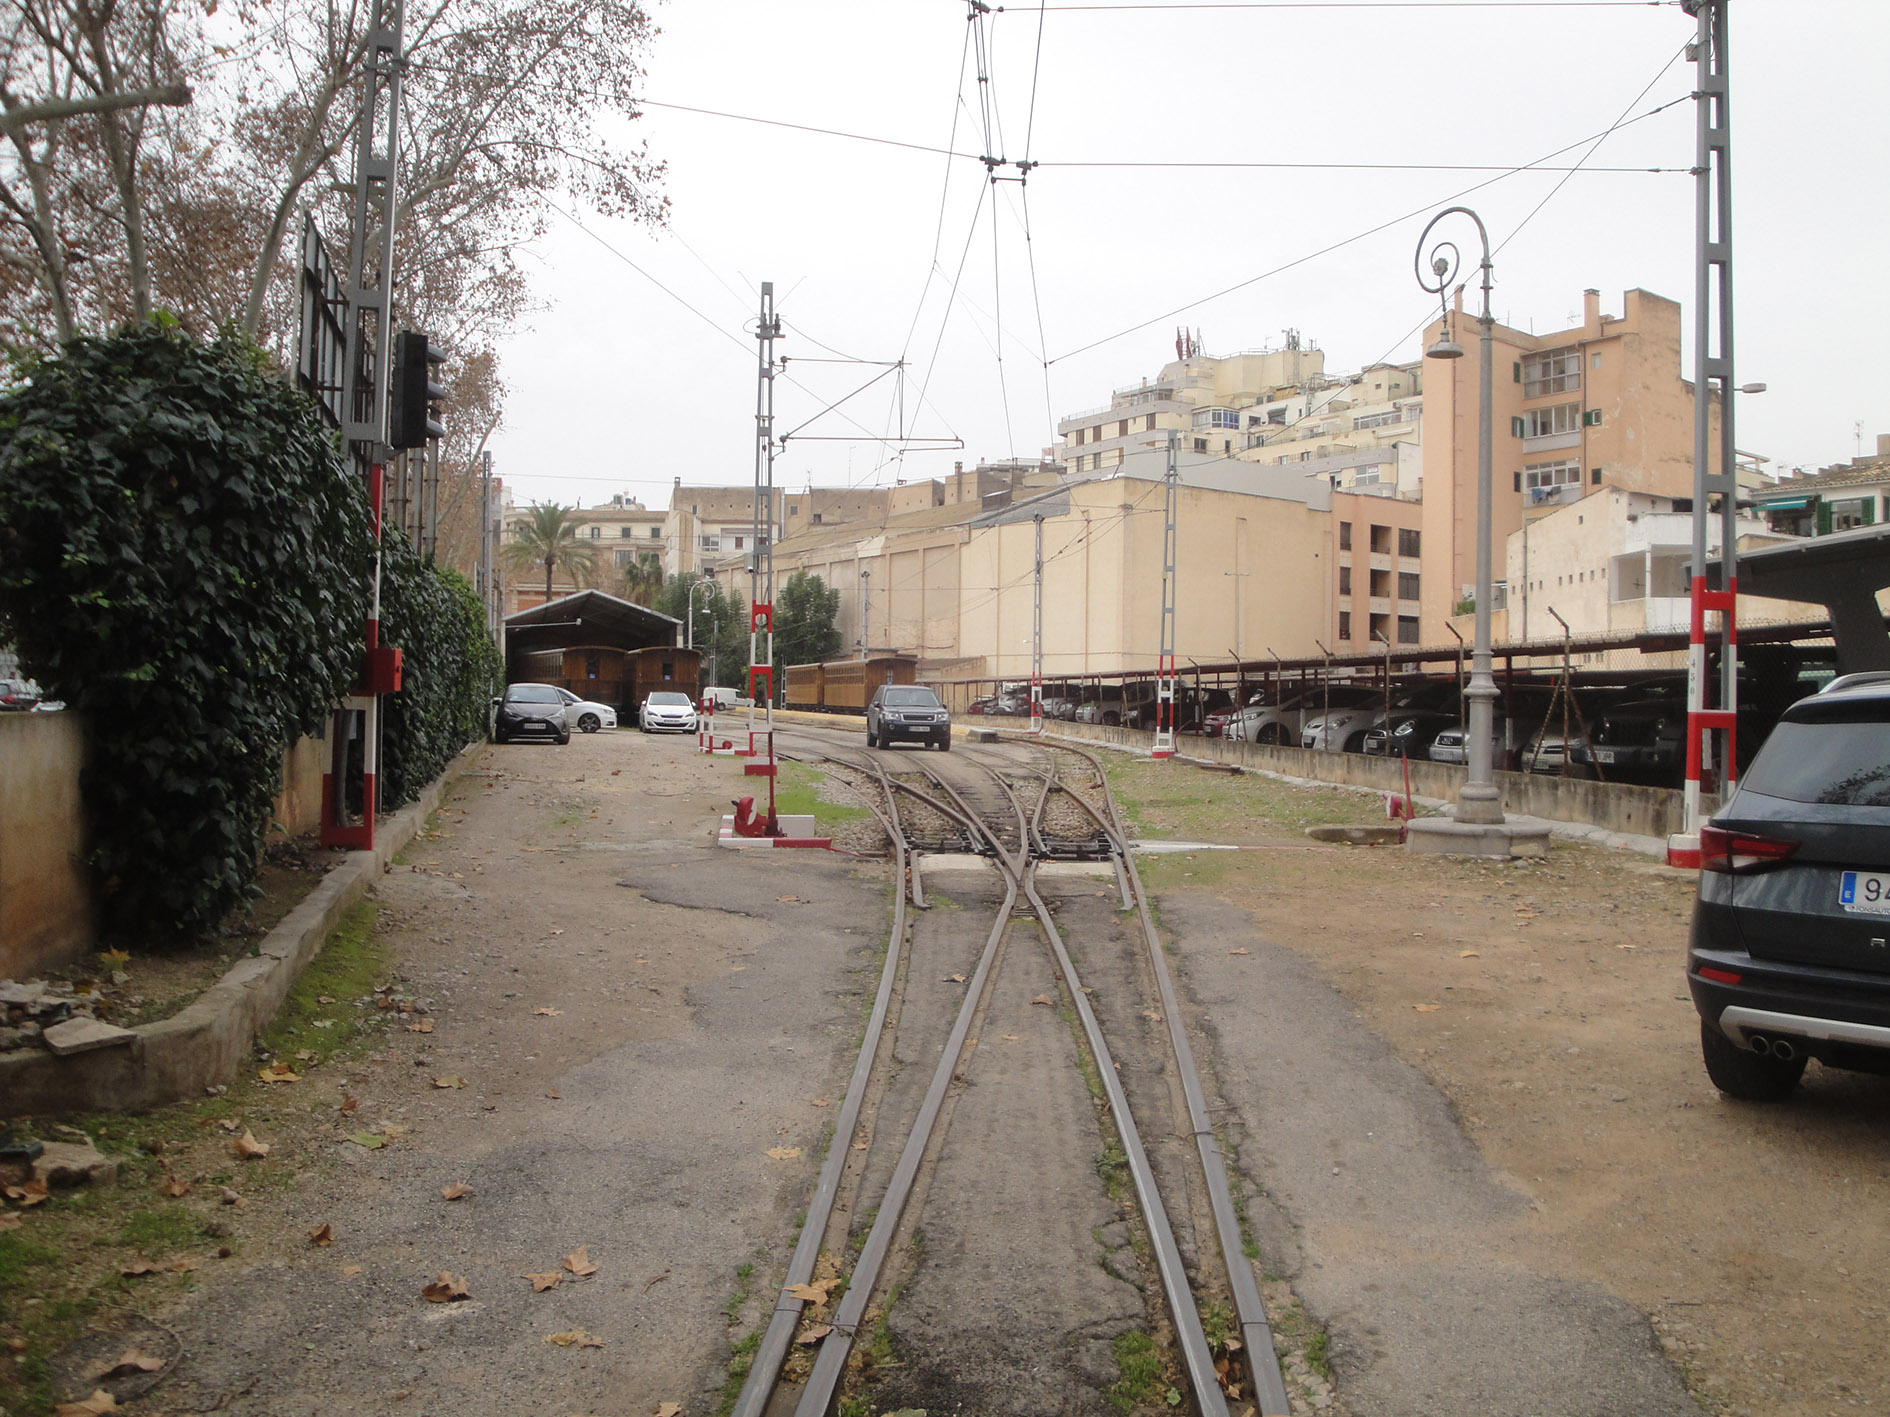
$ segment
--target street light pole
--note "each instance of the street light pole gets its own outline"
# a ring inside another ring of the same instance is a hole
[[[1443,298],[1461,268],[1461,254],[1455,243],[1442,239],[1426,251],[1431,231],[1448,216],[1464,215],[1474,223],[1480,244],[1479,385],[1475,615],[1471,681],[1465,693],[1468,703],[1467,778],[1459,791],[1454,822],[1429,824],[1429,830],[1419,833],[1415,822],[1408,843],[1419,851],[1508,857],[1518,849],[1540,853],[1546,843],[1547,825],[1521,827],[1506,822],[1493,769],[1493,707],[1499,693],[1493,678],[1490,632],[1492,586],[1493,320],[1491,309],[1492,261],[1487,230],[1478,215],[1469,208],[1454,205],[1433,217],[1420,236],[1413,262],[1420,287]],[[1451,337],[1446,317],[1445,331],[1426,354],[1432,358],[1457,359],[1465,352]]]

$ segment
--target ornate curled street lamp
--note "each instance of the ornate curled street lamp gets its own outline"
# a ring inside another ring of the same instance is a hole
[[[1459,793],[1454,822],[1431,820],[1413,824],[1408,844],[1420,851],[1509,857],[1519,836],[1539,844],[1546,836],[1546,827],[1519,827],[1506,821],[1493,772],[1494,704],[1499,692],[1493,679],[1490,632],[1492,507],[1493,325],[1490,302],[1492,263],[1487,230],[1475,211],[1454,205],[1435,215],[1421,234],[1413,261],[1420,288],[1439,295],[1445,319],[1441,336],[1425,353],[1430,358],[1457,359],[1465,352],[1451,337],[1446,294],[1462,267],[1458,245],[1444,238],[1429,246],[1432,230],[1447,217],[1462,215],[1474,223],[1481,246],[1481,283],[1476,551],[1475,622],[1471,680],[1465,694],[1468,703],[1468,771]]]

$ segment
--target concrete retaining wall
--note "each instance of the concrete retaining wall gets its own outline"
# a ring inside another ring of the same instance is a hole
[[[1681,831],[1684,799],[1678,790],[1527,773],[1497,772],[1505,812],[1591,826],[1617,833],[1662,838]],[[1176,743],[1183,756],[1227,763],[1288,776],[1402,794],[1405,786],[1401,760],[1183,736]],[[1468,772],[1462,766],[1414,760],[1410,765],[1412,794],[1453,801]],[[1060,735],[1125,746],[1145,754],[1153,744],[1152,732],[1058,721],[1047,727]],[[1017,731],[1025,721],[995,717],[987,726]],[[977,718],[959,719],[959,727],[981,726]]]
[[[83,718],[70,712],[0,714],[0,977],[21,979],[84,955],[94,945],[94,894],[87,859],[89,848],[78,788],[86,750]]]
[[[144,1111],[204,1094],[205,1089],[230,1080],[243,1065],[251,1047],[338,922],[384,872],[395,853],[412,840],[468,760],[469,748],[413,803],[378,825],[374,851],[349,853],[262,942],[257,956],[242,960],[177,1016],[135,1029],[130,1043],[63,1057],[37,1050],[0,1054],[0,1092],[8,1116],[68,1111]]]

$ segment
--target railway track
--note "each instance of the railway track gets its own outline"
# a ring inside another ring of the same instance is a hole
[[[786,1275],[733,1412],[739,1417],[826,1417],[873,1314],[883,1315],[903,1238],[914,1236],[967,1084],[967,1071],[1001,976],[1041,959],[1037,936],[1053,958],[1060,995],[1080,1026],[1078,1065],[1103,1101],[1098,1120],[1132,1187],[1148,1326],[1167,1337],[1184,1400],[1203,1417],[1233,1413],[1288,1417],[1290,1406],[1220,1151],[1156,925],[1098,760],[1082,750],[1044,743],[943,755],[881,754],[838,744],[827,730],[783,732],[785,755],[811,759],[852,782],[886,833],[899,883],[883,966],[857,1061]],[[981,855],[995,871],[990,922],[980,943],[964,942],[963,991],[955,1009],[926,997],[933,960],[915,909],[926,908],[924,859],[939,852]],[[1108,863],[1115,877],[1118,929],[1065,936],[1045,869],[1072,862]],[[1166,1051],[1154,1053],[1148,1028],[1125,1022],[1121,992],[1140,992],[1138,1019],[1165,1023]],[[1100,1017],[1076,960],[1109,974],[1112,1008]],[[894,1060],[930,1056],[923,1093]],[[809,1301],[821,1305],[820,1324],[806,1323]],[[1210,1336],[1203,1311],[1235,1317],[1218,1319]],[[1117,936],[1130,920],[1132,948]]]

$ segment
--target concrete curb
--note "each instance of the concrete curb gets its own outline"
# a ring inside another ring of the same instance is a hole
[[[412,841],[478,745],[468,745],[414,802],[378,824],[374,851],[350,852],[261,942],[256,956],[240,960],[200,997],[173,1017],[137,1028],[130,1043],[62,1057],[36,1050],[0,1056],[0,1114],[20,1116],[69,1111],[146,1111],[195,1097],[235,1076],[253,1044],[344,914],[362,899],[399,851]]]

